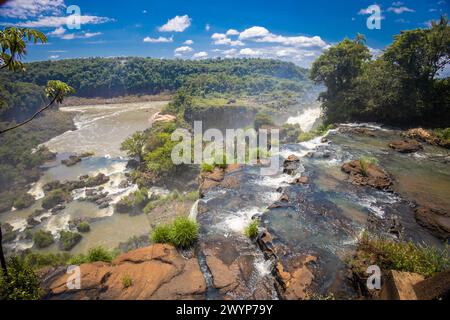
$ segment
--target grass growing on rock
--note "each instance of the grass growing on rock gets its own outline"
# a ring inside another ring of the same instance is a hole
[[[259,220],[255,220],[257,219],[253,220],[246,226],[246,227],[244,231],[245,235],[249,238],[252,239],[256,238],[259,232]]]
[[[303,142],[308,141],[314,138],[321,136],[325,134],[330,130],[334,128],[334,126],[332,125],[321,125],[321,126],[308,132],[303,132],[299,134],[298,138],[298,142]]]
[[[125,275],[122,279],[122,285],[124,289],[131,287],[133,284],[133,280],[129,275]]]
[[[181,201],[179,202],[188,201],[196,201],[198,198],[198,191],[193,191],[185,193],[181,193],[176,190],[175,190],[164,196],[162,196],[148,202],[143,211],[147,214],[157,207],[167,204],[173,201]]]
[[[378,159],[375,158],[370,156],[363,156],[359,158],[359,159],[361,170],[361,172],[363,176],[367,176],[368,172],[368,169],[370,165],[377,165],[378,163]]]
[[[394,270],[417,273],[426,277],[430,277],[440,272],[450,269],[449,247],[447,246],[441,250],[434,247],[423,245],[418,245],[411,242],[397,242],[380,239],[371,239],[368,234],[364,233],[359,242],[358,250],[356,255],[349,263],[355,270],[365,272],[368,265],[377,265],[384,270]]]
[[[199,227],[197,222],[193,221],[186,217],[177,217],[172,223],[168,224],[163,224],[158,226],[153,230],[151,234],[151,238],[154,243],[166,243],[174,245],[175,247],[182,248],[186,249],[192,247],[197,240],[198,236]]]

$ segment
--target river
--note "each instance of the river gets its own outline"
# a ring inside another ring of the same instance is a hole
[[[41,200],[44,195],[42,188],[45,183],[55,180],[77,180],[80,175],[103,173],[111,179],[104,187],[111,197],[112,201],[108,208],[100,209],[93,203],[76,200],[83,196],[83,190],[76,190],[71,194],[75,200],[69,203],[63,211],[55,215],[45,212],[37,218],[43,222],[33,229],[42,229],[51,232],[57,239],[60,231],[69,229],[69,221],[78,218],[86,218],[90,220],[91,232],[83,234],[83,240],[70,252],[75,253],[85,252],[93,246],[102,245],[109,248],[113,248],[133,236],[140,236],[149,232],[150,224],[148,216],[144,214],[134,216],[114,214],[112,205],[125,195],[137,189],[135,184],[124,188],[119,187],[120,182],[126,179],[125,175],[128,171],[126,167],[128,159],[120,149],[120,145],[122,141],[136,131],[143,130],[151,126],[150,118],[168,102],[162,101],[106,105],[80,106],[63,107],[60,111],[74,114],[74,122],[77,129],[55,137],[44,144],[52,151],[57,153],[56,160],[46,164],[44,174],[32,187],[29,191],[38,201],[31,207],[23,210],[14,210],[0,215],[0,221],[9,223],[17,230],[25,231],[27,224],[26,220],[36,209],[40,208]],[[83,159],[80,163],[70,167],[61,164],[61,160],[66,158],[70,155],[84,152],[93,152],[94,156]],[[22,250],[33,246],[32,240],[21,235],[13,243],[9,243],[4,246],[10,250]],[[46,252],[58,252],[57,244],[40,251]]]

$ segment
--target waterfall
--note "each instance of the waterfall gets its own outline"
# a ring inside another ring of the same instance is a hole
[[[189,219],[193,221],[195,221],[197,220],[198,204],[200,200],[198,199],[192,206],[190,210]]]

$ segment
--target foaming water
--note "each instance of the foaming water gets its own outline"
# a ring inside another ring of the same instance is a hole
[[[302,130],[305,131],[310,131],[317,120],[321,115],[321,109],[319,105],[315,105],[315,106],[304,109],[303,111],[296,116],[292,116],[288,118],[287,123],[290,124],[299,124]]]

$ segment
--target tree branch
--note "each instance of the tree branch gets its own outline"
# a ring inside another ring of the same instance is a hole
[[[30,118],[18,124],[4,130],[0,130],[0,134],[2,134],[11,130],[15,129],[24,125],[33,120],[34,118],[47,109],[55,102],[58,96],[58,93],[51,101],[51,102],[44,107],[39,110],[33,114]]]

